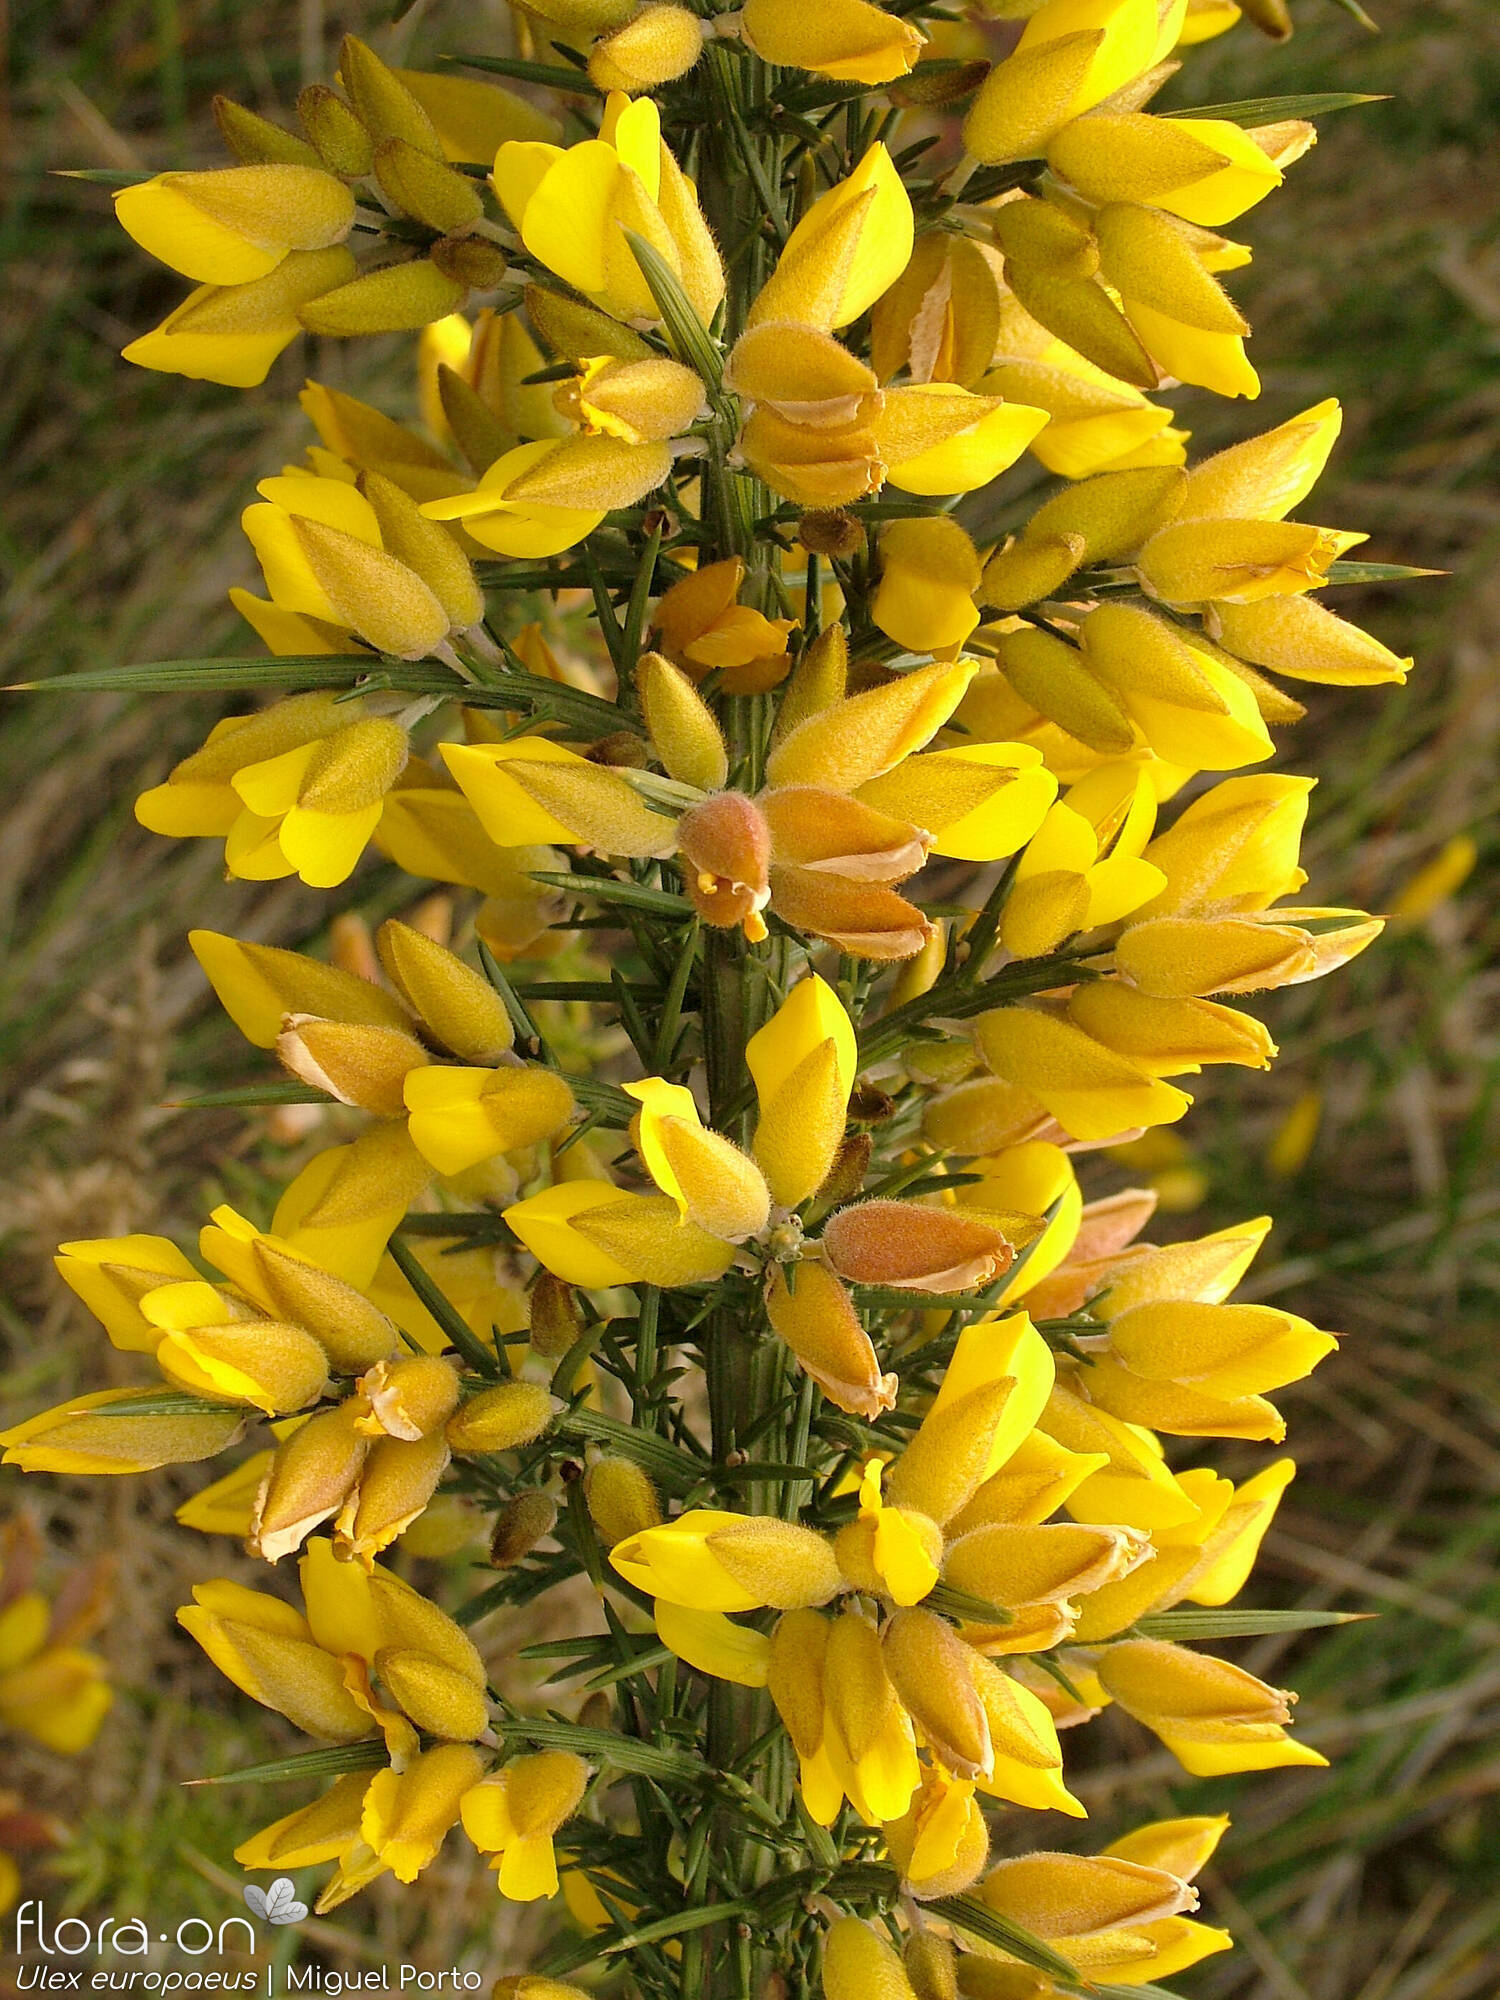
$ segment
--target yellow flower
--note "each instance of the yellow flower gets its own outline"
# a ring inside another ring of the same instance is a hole
[[[479,1736],[487,1725],[484,1667],[471,1641],[447,1615],[381,1566],[336,1561],[329,1540],[309,1542],[299,1566],[306,1615],[279,1599],[224,1579],[194,1587],[194,1603],[181,1609],[177,1619],[225,1675],[252,1698],[288,1716],[300,1729],[326,1740],[353,1742],[381,1728],[394,1750],[416,1748],[413,1725],[464,1741]]]
[[[964,142],[970,153],[987,164],[1031,157],[1043,151],[1052,135],[1126,86],[1167,55],[1177,40],[1187,0],[1159,8],[1154,0],[1047,0],[1031,16],[1013,53],[990,72],[964,124]]]
[[[794,321],[829,331],[858,319],[896,280],[909,262],[914,240],[914,221],[910,199],[885,147],[877,142],[865,153],[852,174],[817,199],[795,226],[771,275],[751,306],[748,323],[753,327],[767,321]]]
[[[822,1604],[839,1588],[838,1570],[830,1544],[815,1532],[769,1517],[749,1517],[721,1510],[693,1509],[669,1522],[627,1537],[610,1551],[610,1563],[624,1578],[649,1594],[688,1609],[739,1613],[769,1605],[787,1609]]]
[[[277,357],[304,331],[300,314],[303,307],[351,282],[357,268],[346,247],[292,251],[263,276],[242,283],[206,284],[197,288],[155,328],[131,341],[121,352],[124,359],[144,368],[234,387],[253,387],[263,383]]]
[[[741,16],[741,33],[748,44],[766,62],[801,68],[836,79],[876,86],[909,73],[927,39],[918,29],[864,0],[826,0],[814,12],[792,0],[748,0]]]
[[[1087,200],[1095,203],[1144,202],[1201,227],[1216,228],[1235,219],[1281,184],[1284,176],[1268,151],[1256,142],[1256,134],[1226,120],[1190,117],[1163,119],[1144,112],[1102,112],[1071,123],[1053,136],[1046,150],[1049,166]]]
[[[243,1412],[136,1415],[129,1406],[143,1398],[155,1399],[156,1391],[135,1389],[94,1392],[53,1407],[0,1432],[0,1445],[6,1446],[3,1462],[27,1471],[119,1475],[201,1460],[229,1447],[243,1433]]]
[[[1130,1640],[1107,1648],[1097,1665],[1100,1681],[1111,1698],[1155,1733],[1193,1776],[1213,1776],[1293,1765],[1325,1766],[1328,1760],[1312,1748],[1289,1737],[1285,1728],[1294,1699],[1229,1663],[1164,1641]]]
[[[1197,1907],[1198,1897],[1191,1885],[1168,1869],[1114,1855],[1087,1856],[1041,1851],[998,1862],[980,1885],[978,1896],[995,1912],[1045,1940],[1069,1959],[1083,1977],[1114,1981],[1138,1964],[1155,1970],[1156,1948],[1150,1937],[1151,1928]]]
[[[242,285],[266,277],[292,253],[325,250],[342,242],[354,223],[354,198],[342,181],[317,167],[264,164],[198,172],[172,172],[118,190],[114,196],[116,219],[141,247],[196,283],[215,286]]]
[[[611,508],[632,506],[663,481],[673,463],[670,449],[664,442],[626,442],[622,437],[599,435],[565,439],[549,439],[517,446],[490,465],[473,491],[427,502],[420,511],[430,521],[459,521],[473,540],[506,556],[548,556],[575,545],[593,531]]]
[[[113,1703],[105,1661],[79,1644],[107,1618],[110,1610],[109,1578],[103,1565],[75,1571],[59,1598],[51,1604],[34,1582],[41,1551],[38,1533],[25,1515],[8,1521],[0,1531],[0,1728],[16,1730],[60,1755],[80,1755],[93,1744]],[[0,1795],[0,1827],[16,1802],[11,1795]]]
[[[515,1760],[464,1793],[461,1809],[465,1831],[481,1852],[493,1854],[499,1892],[511,1900],[529,1901],[555,1894],[559,1886],[552,1837],[580,1803],[590,1772],[581,1759],[565,1751],[546,1751]]]
[[[660,118],[651,99],[610,94],[600,136],[563,150],[537,142],[504,144],[494,159],[494,190],[532,255],[614,318],[656,320],[659,310],[626,239],[626,230],[639,234],[668,263],[705,325],[711,320],[724,291],[723,270],[691,185],[660,138]]]

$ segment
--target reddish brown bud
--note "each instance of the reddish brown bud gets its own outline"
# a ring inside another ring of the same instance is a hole
[[[742,924],[754,942],[766,934],[759,914],[769,899],[770,832],[756,803],[742,793],[727,791],[714,794],[684,815],[678,826],[678,849],[687,865],[689,895],[705,922],[724,929]]]
[[[831,1217],[823,1232],[823,1246],[833,1268],[851,1282],[937,1292],[979,1287],[1005,1271],[1013,1260],[1014,1249],[996,1224],[973,1213],[906,1202],[874,1200],[841,1210]]]

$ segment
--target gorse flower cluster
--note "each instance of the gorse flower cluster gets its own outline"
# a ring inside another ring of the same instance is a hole
[[[1192,1912],[1223,1818],[1156,1821],[1099,1846],[1040,1812],[1080,1820],[1062,1741],[1109,1706],[1136,1720],[1195,1778],[1325,1761],[1289,1728],[1293,1698],[1197,1643],[1278,1629],[1277,1614],[1233,1610],[1294,1465],[1271,1456],[1239,1484],[1215,1470],[1213,1440],[1282,1441],[1276,1398],[1336,1345],[1295,1313],[1234,1300],[1269,1218],[1162,1245],[1143,1240],[1155,1196],[1121,1184],[1110,1150],[1182,1118],[1205,1065],[1267,1066],[1277,1052],[1246,997],[1332,973],[1380,931],[1365,913],[1298,901],[1309,781],[1266,770],[1302,709],[1284,683],[1397,683],[1408,667],[1313,594],[1381,571],[1343,558],[1361,536],[1299,518],[1340,430],[1327,401],[1204,458],[1159,396],[1179,385],[1254,397],[1245,320],[1219,281],[1251,253],[1218,232],[1275,190],[1314,138],[1305,98],[1163,116],[1148,108],[1187,44],[1234,24],[1228,0],[1041,0],[992,42],[917,1],[750,0],[738,11],[618,0],[531,0],[520,51],[465,60],[551,93],[552,113],[495,82],[396,67],[353,38],[289,129],[221,100],[218,124],[240,164],[122,186],[120,224],[197,288],[127,359],[233,386],[259,383],[291,342],[419,331],[412,422],[311,380],[307,459],[267,473],[243,518],[265,591],[231,596],[272,657],[122,671],[109,685],[238,693],[233,712],[136,804],[154,833],[220,840],[230,876],[336,890],[325,939],[305,953],[198,930],[191,946],[226,1013],[323,1139],[265,1215],[216,1208],[193,1258],[159,1235],[65,1243],[58,1269],[110,1335],[160,1376],[42,1411],[4,1435],[24,1470],[116,1474],[210,1459],[270,1427],[180,1514],[302,1580],[206,1581],[180,1622],[234,1684],[308,1733],[325,1788],[237,1850],[248,1869],[333,1863],[320,1911],[386,1874],[411,1883],[459,1826],[515,1902],[563,1894],[571,1917],[502,1995],[566,2000],[565,1974],[613,1960],[639,1996],[1023,2000],[1159,1982],[1231,1942]],[[484,1654],[485,1622],[573,1581],[578,1630],[522,1649],[552,1671],[550,1708]],[[399,1572],[440,1556],[471,1577],[481,1522],[489,1559],[443,1611]]]
[[[109,1617],[112,1595],[110,1566],[102,1561],[74,1567],[51,1597],[42,1588],[42,1538],[36,1523],[24,1513],[0,1523],[0,1736],[15,1735],[58,1755],[79,1756],[93,1745],[114,1702],[105,1661],[83,1644]],[[9,1788],[0,1789],[0,1915],[16,1903],[22,1884],[22,1857],[62,1846],[68,1835],[62,1824]]]

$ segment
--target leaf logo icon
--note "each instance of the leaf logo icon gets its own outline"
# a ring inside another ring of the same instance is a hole
[[[245,1903],[254,1914],[274,1925],[295,1924],[308,1915],[307,1906],[297,1899],[292,1879],[284,1876],[276,1879],[266,1891],[255,1885],[247,1885],[242,1892]]]

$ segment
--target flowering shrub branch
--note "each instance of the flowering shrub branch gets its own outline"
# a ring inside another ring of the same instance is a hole
[[[1294,1313],[1231,1299],[1270,1225],[1264,1216],[1194,1241],[1150,1244],[1151,1190],[1096,1191],[1090,1155],[1182,1118],[1205,1065],[1267,1066],[1277,1051],[1245,998],[1332,972],[1377,936],[1377,918],[1296,901],[1309,781],[1262,770],[1303,710],[1283,684],[1387,685],[1409,667],[1312,594],[1394,572],[1346,558],[1362,536],[1298,520],[1340,429],[1331,400],[1205,460],[1156,397],[1178,383],[1253,398],[1247,323],[1221,283],[1251,252],[1218,232],[1279,187],[1341,95],[1160,115],[1147,108],[1187,44],[1234,22],[1218,0],[1043,0],[993,65],[925,5],[536,1],[532,47],[463,64],[551,90],[556,113],[495,82],[397,68],[349,37],[335,83],[302,92],[296,133],[221,99],[232,166],[121,186],[120,224],[198,289],[125,355],[142,366],[245,387],[298,338],[419,332],[420,426],[310,381],[308,459],[265,478],[243,521],[266,591],[231,596],[272,657],[73,675],[68,685],[255,694],[136,804],[156,834],[221,841],[229,874],[343,892],[367,852],[450,895],[368,932],[345,910],[328,960],[197,930],[191,946],[228,1016],[268,1065],[251,1101],[326,1105],[341,1140],[308,1159],[266,1222],[216,1208],[192,1259],[162,1236],[64,1244],[62,1277],[158,1379],[45,1410],[4,1434],[23,1470],[116,1474],[214,1458],[264,1422],[257,1449],[185,1505],[182,1520],[300,1571],[301,1599],[208,1580],[179,1619],[231,1682],[317,1739],[305,1770],[332,1784],[239,1848],[248,1869],[333,1863],[320,1911],[387,1874],[411,1883],[459,1826],[516,1902],[565,1893],[574,1920],[503,1993],[565,2000],[565,1974],[623,1960],[640,1995],[1021,2000],[1157,1983],[1231,1942],[1192,1913],[1222,1818],[1158,1821],[1091,1855],[1050,1850],[1027,1814],[1078,1816],[1062,1739],[1113,1703],[1200,1777],[1325,1761],[1290,1730],[1292,1697],[1192,1643],[1282,1628],[1277,1614],[1233,1610],[1294,1464],[1272,1458],[1240,1485],[1198,1459],[1207,1440],[1282,1441],[1276,1395],[1337,1344]],[[585,1630],[540,1645],[562,1705],[541,1715],[493,1680],[469,1630],[582,1576],[598,1596]],[[491,1568],[451,1617],[388,1567],[399,1551],[453,1553],[483,1515]],[[533,618],[538,598],[583,591],[595,611],[591,657],[574,657]],[[1023,520],[992,484],[1027,452],[1061,483]]]

